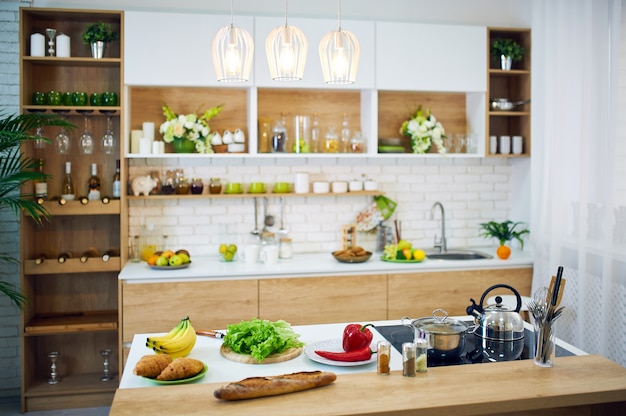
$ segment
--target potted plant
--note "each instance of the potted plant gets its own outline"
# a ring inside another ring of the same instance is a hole
[[[496,238],[499,242],[499,246],[496,253],[499,258],[504,260],[509,258],[511,251],[510,247],[506,245],[508,241],[515,239],[519,242],[522,249],[523,249],[524,243],[522,236],[531,232],[527,229],[516,231],[516,227],[523,224],[522,222],[515,222],[508,220],[503,222],[498,222],[492,221],[480,224],[481,230],[480,235],[486,238]]]
[[[519,43],[512,39],[508,38],[504,38],[500,39],[497,39],[492,42],[491,51],[492,54],[495,58],[500,60],[502,70],[510,70],[511,68],[512,62],[516,62],[521,61],[525,53],[524,48]]]
[[[119,38],[119,33],[113,30],[112,26],[103,22],[96,22],[98,23],[93,23],[87,26],[86,31],[82,34],[83,43],[91,46],[92,57],[98,59],[102,58],[104,54],[104,49],[107,43],[118,40]]]
[[[39,127],[52,126],[62,126],[70,128],[75,126],[56,115],[50,114],[30,113],[14,116],[7,116],[0,112],[0,209],[10,209],[16,217],[22,209],[40,225],[49,216],[44,206],[38,204],[32,194],[21,194],[20,190],[24,184],[30,181],[42,178],[37,168],[38,164],[36,160],[28,157],[22,152],[21,146],[23,142],[40,139],[30,132]],[[7,295],[15,305],[21,308],[28,299],[14,285],[3,280],[4,276],[0,274],[0,294]],[[17,263],[18,260],[5,253],[0,253],[0,263]]]

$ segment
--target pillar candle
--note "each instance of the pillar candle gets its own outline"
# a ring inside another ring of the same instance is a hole
[[[56,37],[57,51],[57,57],[70,57],[70,38],[69,36],[62,33]]]
[[[144,122],[143,125],[143,137],[149,139],[151,143],[154,139],[154,132],[155,126],[153,122]]]
[[[141,138],[143,134],[142,130],[132,130],[131,133],[131,147],[130,152],[133,153],[140,153],[140,138]]]
[[[140,154],[151,154],[151,142],[148,138],[142,137],[141,137],[139,141]]]
[[[41,57],[45,56],[45,36],[39,33],[35,33],[31,35],[30,42],[30,56],[34,56]]]

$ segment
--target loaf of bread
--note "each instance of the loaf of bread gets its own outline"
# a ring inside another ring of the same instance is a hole
[[[163,370],[172,362],[172,358],[166,354],[156,354],[152,355],[146,355],[141,358],[137,363],[133,370],[133,374],[140,376],[151,378],[155,378],[160,375]]]
[[[203,370],[204,366],[203,362],[199,360],[187,357],[180,357],[175,359],[157,376],[157,380],[164,381],[180,380],[192,377],[198,374]]]
[[[247,378],[237,382],[234,382],[220,388],[213,393],[215,397],[222,400],[240,400],[279,395],[311,389],[323,386],[330,384],[336,380],[336,374],[331,372],[314,371],[310,372],[302,372],[273,376]]]

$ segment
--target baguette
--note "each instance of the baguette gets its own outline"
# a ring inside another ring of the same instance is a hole
[[[336,380],[336,374],[331,372],[314,371],[310,372],[299,372],[288,374],[274,376],[260,377],[250,377],[237,382],[234,382],[215,390],[214,395],[217,399],[226,400],[241,400],[279,395],[311,389],[323,386],[330,384]]]

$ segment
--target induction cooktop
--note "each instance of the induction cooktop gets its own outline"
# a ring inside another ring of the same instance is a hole
[[[465,347],[462,353],[458,356],[449,357],[435,356],[429,348],[428,367],[470,364],[513,360],[511,359],[523,360],[532,358],[534,337],[533,331],[524,329],[523,349],[517,358],[509,358],[509,356],[498,357],[494,351],[488,349],[489,345],[483,345],[483,338],[473,332],[471,328],[466,331]],[[414,332],[412,328],[402,325],[391,325],[387,326],[377,326],[373,327],[400,353],[403,342],[412,342],[414,338]],[[555,353],[556,357],[563,356],[571,356],[575,354],[557,345]],[[520,349],[522,341],[519,341],[507,341],[510,342],[519,342]]]

